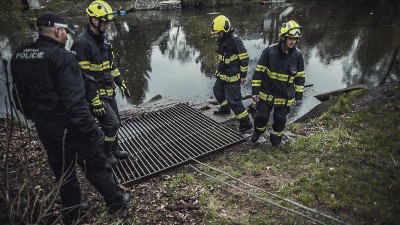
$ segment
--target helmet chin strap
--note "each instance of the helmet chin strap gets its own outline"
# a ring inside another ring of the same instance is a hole
[[[102,34],[106,32],[101,31],[100,26],[101,28],[101,26],[104,21],[103,20],[99,18],[99,24],[97,28],[99,32],[99,34]]]
[[[283,51],[284,53],[288,53],[290,49],[289,48],[286,44],[287,35],[286,37],[285,35],[285,38],[281,40],[280,44],[281,43],[282,52]]]
[[[93,27],[95,27],[97,30],[99,35],[104,34],[102,33],[106,33],[102,31],[101,30],[100,28],[103,22],[103,20],[98,17],[93,17],[96,18],[97,18],[99,22],[97,27],[94,23],[93,23],[91,18],[90,17],[89,21]]]

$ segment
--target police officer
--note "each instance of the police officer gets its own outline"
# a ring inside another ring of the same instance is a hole
[[[245,83],[248,69],[249,56],[240,38],[233,33],[235,29],[231,27],[230,19],[222,15],[218,15],[212,22],[212,34],[218,34],[218,47],[217,51],[219,59],[218,69],[216,73],[217,79],[214,85],[213,90],[216,100],[221,106],[213,113],[217,115],[230,114],[232,109],[236,116],[239,121],[239,132],[243,133],[253,127],[247,110],[242,103],[241,86]]]
[[[72,32],[62,17],[47,11],[38,18],[36,23],[40,37],[32,44],[16,52],[11,59],[11,69],[13,80],[13,97],[18,109],[28,118],[34,122],[39,137],[47,152],[50,166],[60,186],[60,195],[63,208],[70,210],[63,217],[64,222],[69,222],[78,219],[81,203],[81,193],[75,169],[75,163],[79,164],[90,182],[103,197],[107,205],[109,213],[115,213],[120,211],[124,208],[131,198],[128,193],[121,193],[113,179],[111,166],[102,152],[101,146],[105,136],[100,130],[91,114],[86,101],[81,70],[74,55],[65,50],[65,44],[68,38],[67,33]]]
[[[251,138],[251,142],[256,142],[259,138],[261,134],[265,132],[271,111],[274,110],[273,119],[272,130],[270,134],[270,141],[272,146],[279,147],[281,143],[287,115],[290,111],[291,104],[300,105],[302,99],[305,80],[304,62],[302,53],[296,46],[302,34],[300,25],[291,19],[289,22],[283,24],[279,35],[281,39],[279,43],[269,46],[263,51],[253,75],[252,84],[252,93],[253,101],[257,101],[256,108],[256,115],[254,121],[254,132]]]
[[[76,39],[71,47],[71,51],[75,52],[79,64],[84,71],[86,75],[93,77],[97,81],[98,89],[98,94],[90,100],[93,111],[98,120],[105,135],[104,150],[105,154],[114,166],[118,161],[114,158],[125,159],[130,155],[125,151],[121,151],[118,144],[117,132],[120,126],[120,119],[117,104],[115,99],[116,91],[116,84],[118,85],[123,96],[129,97],[130,94],[126,86],[125,82],[122,78],[115,62],[111,44],[105,34],[108,23],[112,21],[113,17],[113,11],[109,4],[102,0],[98,0],[91,3],[85,11],[89,17],[89,22],[86,28]]]

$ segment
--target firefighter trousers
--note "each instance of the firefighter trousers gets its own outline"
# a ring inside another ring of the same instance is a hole
[[[276,107],[272,105],[267,103],[266,101],[261,100],[257,102],[256,109],[256,114],[254,120],[254,132],[264,133],[270,117],[271,112],[273,109],[273,118],[272,129],[270,135],[270,141],[273,146],[278,146],[281,144],[283,133],[287,120],[287,115],[290,111],[290,107],[284,106],[280,107]]]
[[[241,87],[239,81],[233,82],[226,82],[221,80],[217,78],[213,88],[214,95],[218,103],[223,107],[229,107],[234,113],[239,121],[241,126],[251,124],[249,116],[247,111],[242,102]]]
[[[108,97],[104,98],[101,98],[101,99],[105,105],[105,114],[102,116],[97,118],[100,124],[100,126],[105,135],[104,151],[107,155],[108,154],[112,151],[116,151],[118,146],[118,140],[117,133],[120,126],[120,119],[119,112],[116,100],[114,97]]]

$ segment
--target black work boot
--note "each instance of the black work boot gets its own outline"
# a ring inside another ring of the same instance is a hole
[[[282,138],[282,136],[278,136],[272,133],[270,135],[270,142],[272,146],[273,147],[279,149],[281,148]]]
[[[214,115],[227,115],[231,113],[231,110],[229,106],[227,105],[223,106],[222,106],[218,108],[216,108],[218,109],[214,111]]]
[[[244,123],[240,123],[239,128],[239,133],[243,134],[244,133],[249,130],[251,130],[252,127],[253,129],[253,125],[250,121],[250,118],[248,121]]]
[[[116,147],[114,147],[111,152],[113,156],[116,156],[114,157],[120,160],[127,159],[129,157],[129,153],[128,152],[123,150],[118,146]]]
[[[109,162],[112,166],[115,166],[118,162],[116,158],[113,154],[109,153],[110,154],[105,154]]]
[[[110,142],[104,141],[103,146],[103,151],[109,162],[112,166],[114,166],[118,163],[117,159],[112,155],[114,154],[111,154],[111,150],[113,145],[113,142]]]
[[[255,130],[252,135],[251,137],[251,141],[254,143],[257,142],[257,141],[260,137],[262,133],[256,130]]]
[[[124,193],[122,194],[122,198],[119,202],[111,204],[108,207],[108,213],[112,215],[120,213],[126,206],[131,199],[131,197],[129,193]]]
[[[272,144],[272,147],[276,149],[282,149],[282,145],[280,144]]]
[[[72,209],[67,210],[67,212],[63,215],[62,220],[63,224],[69,225],[76,224],[79,222],[83,222],[83,221],[88,218],[85,218],[86,213],[90,210],[90,205],[88,202],[84,202],[79,205],[80,206],[72,207]]]
[[[90,210],[90,206],[89,202],[82,202],[80,206],[81,213],[82,212],[86,212]]]

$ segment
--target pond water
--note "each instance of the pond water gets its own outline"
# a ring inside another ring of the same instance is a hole
[[[161,95],[165,100],[200,103],[214,100],[212,87],[215,80],[214,73],[217,63],[215,37],[210,36],[211,21],[219,14],[223,14],[230,18],[232,24],[241,38],[250,55],[248,80],[242,89],[242,95],[251,94],[251,78],[261,52],[269,45],[277,42],[280,26],[283,22],[293,19],[303,27],[303,36],[298,47],[305,56],[306,83],[314,86],[305,89],[304,104],[294,112],[302,115],[320,102],[311,96],[321,93],[361,84],[375,85],[382,84],[399,84],[399,50],[400,46],[399,7],[395,1],[381,1],[326,1],[293,3],[283,2],[272,2],[266,6],[252,5],[232,6],[220,8],[194,9],[185,9],[174,11],[162,11],[156,10],[140,11],[117,17],[115,23],[110,24],[108,35],[113,39],[114,49],[120,59],[120,68],[132,95],[129,99],[116,95],[122,111],[144,103],[157,95]],[[36,38],[37,34],[27,34],[3,25],[0,29],[0,51],[2,59],[9,59],[15,49]],[[4,117],[5,109],[5,81],[4,66],[1,64],[0,113]],[[87,20],[83,13],[78,16],[65,18],[79,31],[84,28]],[[67,49],[75,37],[70,36]]]

